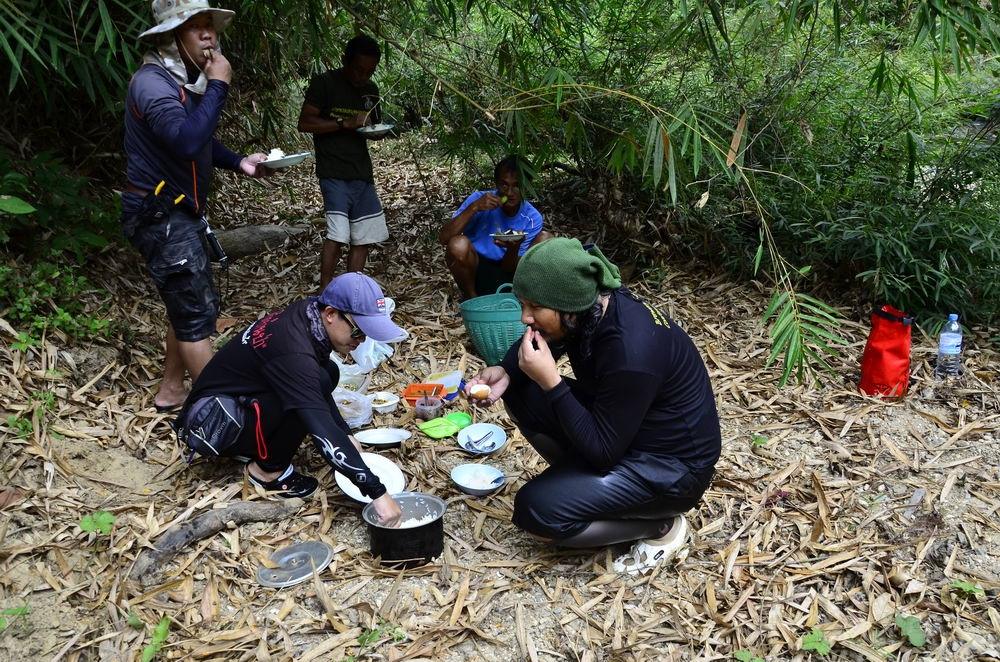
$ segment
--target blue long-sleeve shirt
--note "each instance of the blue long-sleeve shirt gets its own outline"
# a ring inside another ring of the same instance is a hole
[[[204,94],[200,97],[179,86],[168,71],[156,65],[146,64],[135,73],[129,85],[126,101],[124,145],[127,159],[127,175],[129,183],[145,191],[152,191],[162,179],[167,182],[169,194],[173,197],[183,193],[186,197],[181,205],[198,214],[204,207],[212,182],[213,166],[238,171],[242,156],[230,150],[214,137],[230,85],[220,80],[210,80]],[[126,197],[124,202],[127,206],[135,198]]]

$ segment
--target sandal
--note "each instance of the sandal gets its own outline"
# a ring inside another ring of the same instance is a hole
[[[667,562],[683,553],[681,558],[686,557],[686,546],[689,533],[689,527],[683,515],[679,515],[673,518],[673,522],[669,532],[660,538],[637,541],[628,553],[617,558],[613,563],[614,571],[631,575],[644,574],[651,570],[661,563]]]
[[[247,476],[250,482],[265,491],[282,498],[304,498],[313,494],[318,486],[318,479],[298,472],[290,465],[284,474],[277,479],[270,481],[263,481],[255,477],[247,469]]]

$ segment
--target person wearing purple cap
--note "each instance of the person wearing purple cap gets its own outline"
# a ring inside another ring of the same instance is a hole
[[[347,476],[365,496],[373,498],[377,512],[385,523],[397,523],[401,511],[377,476],[365,464],[331,395],[339,380],[339,368],[330,359],[331,350],[346,355],[368,337],[387,343],[405,337],[406,332],[393,323],[386,312],[385,296],[376,281],[362,274],[350,271],[332,280],[318,297],[308,297],[258,319],[216,353],[198,377],[176,423],[179,438],[193,450],[207,456],[250,457],[246,472],[251,483],[284,498],[309,496],[317,489],[318,480],[296,471],[290,462],[307,434],[329,466]]]

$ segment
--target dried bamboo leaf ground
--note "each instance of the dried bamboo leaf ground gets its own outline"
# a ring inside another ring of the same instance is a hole
[[[763,370],[767,341],[756,325],[766,297],[754,287],[675,268],[647,272],[630,284],[665,310],[692,334],[710,369],[722,418],[724,449],[714,484],[691,520],[695,535],[687,560],[638,579],[609,572],[611,552],[567,553],[541,547],[510,524],[512,498],[518,486],[544,466],[519,435],[495,460],[514,481],[489,499],[463,496],[449,484],[449,469],[467,460],[450,439],[434,442],[418,434],[400,451],[390,451],[410,478],[409,487],[446,498],[446,551],[438,563],[400,574],[372,564],[358,511],[340,493],[322,462],[305,449],[297,461],[320,476],[324,491],[286,522],[242,525],[195,544],[163,569],[161,584],[144,588],[126,580],[136,556],[174,524],[251,494],[236,463],[185,465],[163,418],[150,408],[158,371],[161,308],[132,252],[112,247],[93,279],[115,295],[110,302],[92,301],[124,324],[113,340],[80,346],[51,335],[40,348],[18,351],[3,343],[0,462],[6,487],[0,494],[0,610],[28,605],[27,615],[8,615],[0,637],[2,659],[136,660],[160,617],[169,616],[172,626],[160,657],[198,660],[483,659],[575,660],[728,659],[741,650],[769,659],[806,659],[802,638],[816,627],[833,646],[829,659],[969,659],[998,656],[1000,402],[996,355],[972,344],[961,384],[938,386],[927,376],[933,341],[915,337],[913,394],[901,403],[887,403],[861,396],[853,389],[867,325],[847,322],[842,332],[853,342],[835,361],[838,376],[825,386],[777,389],[775,370]],[[458,364],[468,348],[434,232],[443,215],[460,201],[448,171],[399,157],[379,146],[379,181],[394,240],[370,256],[371,271],[398,302],[397,316],[413,335],[374,376],[375,385],[393,391],[434,370]],[[320,222],[316,185],[306,170],[286,174],[271,188],[225,180],[217,205],[220,223],[313,221],[315,236],[292,239],[286,249],[236,264],[226,298],[227,338],[262,312],[285,304],[315,289]],[[317,581],[278,591],[257,586],[253,573],[275,548],[303,539],[326,540],[337,554]],[[898,613],[919,617],[929,640],[922,650],[905,643],[893,622]],[[82,532],[80,518],[97,510],[111,511],[117,520],[110,536]],[[570,221],[542,205],[558,232],[572,232]],[[985,591],[971,597],[948,587],[961,579]],[[385,416],[376,421],[414,427],[407,416]],[[498,408],[479,417],[511,427]],[[615,258],[625,261],[629,248],[619,246]],[[470,355],[468,370],[482,365]]]

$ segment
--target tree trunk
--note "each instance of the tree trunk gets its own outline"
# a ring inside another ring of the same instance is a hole
[[[226,230],[218,230],[216,234],[230,260],[234,260],[272,250],[283,246],[288,238],[300,234],[309,230],[309,226],[284,226],[268,224],[264,225],[249,225]]]

